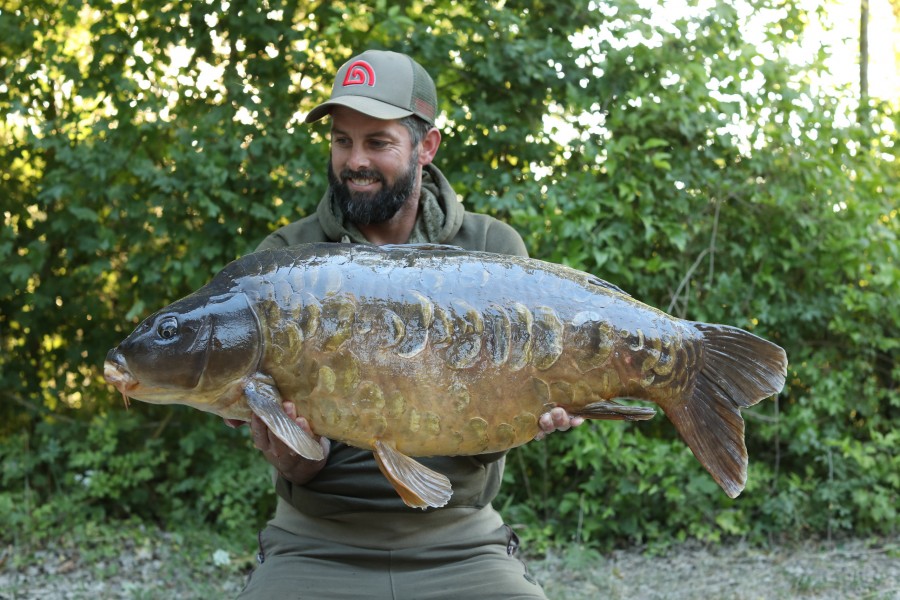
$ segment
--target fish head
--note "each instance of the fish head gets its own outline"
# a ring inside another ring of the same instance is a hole
[[[108,353],[104,366],[104,378],[126,397],[157,404],[184,404],[217,413],[213,405],[238,386],[243,378],[256,370],[262,351],[262,337],[259,321],[246,296],[240,292],[211,296],[200,291],[180,300],[148,317],[123,341]]]

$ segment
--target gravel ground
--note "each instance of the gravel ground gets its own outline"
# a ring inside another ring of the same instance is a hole
[[[605,598],[653,600],[724,599],[742,600],[802,598],[807,599],[854,599],[889,600],[900,599],[900,537],[889,540],[869,541],[854,540],[832,545],[803,544],[763,550],[742,545],[706,547],[687,545],[675,548],[661,556],[651,556],[635,551],[617,551],[588,566],[573,565],[568,567],[565,560],[551,556],[533,564],[533,568],[551,599],[582,600]]]
[[[900,599],[900,537],[877,540],[851,540],[830,544],[804,544],[762,549],[736,544],[707,547],[691,544],[674,547],[662,555],[649,555],[636,550],[616,551],[606,555],[576,549],[527,560],[530,569],[542,583],[550,600],[644,599],[728,599],[745,600],[799,598],[806,599]],[[252,563],[252,556],[234,557],[221,549],[202,556],[190,553],[189,545],[175,537],[162,534],[115,550],[115,554],[83,550],[44,550],[32,553],[27,561],[17,560],[13,546],[0,550],[0,600],[24,599],[171,598],[228,598],[236,596]]]

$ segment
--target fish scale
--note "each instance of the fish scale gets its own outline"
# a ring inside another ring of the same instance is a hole
[[[616,287],[589,274],[553,263],[431,245],[378,247],[338,244],[313,244],[251,254],[228,265],[207,286],[151,316],[108,355],[103,373],[124,395],[149,402],[187,404],[229,418],[247,419],[253,411],[294,451],[315,461],[323,456],[319,443],[285,416],[280,403],[291,400],[317,434],[373,451],[382,470],[409,506],[442,506],[450,497],[449,481],[412,458],[417,456],[468,455],[505,450],[529,442],[538,432],[539,415],[556,406],[586,418],[641,420],[653,416],[653,408],[616,404],[616,397],[651,401],[663,409],[699,460],[732,498],[744,488],[747,458],[740,410],[781,390],[788,364],[782,348],[738,328],[680,320],[635,300]]]
[[[492,416],[485,404],[493,403],[494,385],[475,388],[477,403],[471,403],[470,375],[453,374],[444,367],[458,371],[470,369],[479,361],[488,369],[505,367],[504,355],[491,349],[514,346],[513,356],[522,358],[512,366],[517,372],[530,362],[536,370],[548,370],[562,354],[563,324],[553,309],[539,304],[533,312],[516,302],[516,340],[510,340],[512,328],[503,327],[509,320],[503,307],[491,302],[483,311],[457,297],[451,299],[440,320],[433,319],[435,301],[418,290],[408,288],[405,280],[400,285],[409,291],[392,301],[373,303],[365,315],[358,312],[355,299],[373,297],[372,275],[363,268],[346,270],[342,275],[323,272],[315,279],[305,276],[303,285],[312,288],[310,294],[325,295],[332,321],[306,340],[306,356],[315,355],[317,364],[326,366],[330,379],[335,372],[362,372],[351,387],[318,387],[316,378],[296,388],[300,413],[322,418],[321,434],[359,446],[377,437],[395,443],[399,450],[415,455],[431,455],[448,443],[441,435],[458,440],[457,431],[469,432],[463,436],[472,446],[458,445],[453,451],[466,454],[494,451],[523,443],[535,435],[537,414],[544,411],[551,400],[532,382],[523,378],[513,394],[530,396],[533,401],[518,414]],[[440,416],[440,396],[418,400],[429,409],[408,407],[407,414],[383,417],[383,396],[419,396],[414,392],[437,381],[467,393],[466,410]],[[291,315],[306,309],[277,303],[284,316],[272,310],[263,311],[273,322],[271,343],[278,348],[290,345],[295,340],[280,341],[278,331],[294,332],[278,325],[291,322]],[[372,336],[371,323],[388,322],[401,315],[402,334],[396,337]],[[489,280],[489,276],[465,276],[455,294],[471,296],[471,288],[483,288]],[[270,274],[262,290],[278,288],[277,277],[297,278],[298,269],[279,269]],[[454,344],[428,344],[430,329],[436,322],[450,331],[437,337],[456,340]],[[432,354],[414,376],[406,372],[410,363],[403,361],[428,350]],[[356,405],[338,410],[341,398],[348,398]],[[326,290],[318,285],[322,279],[330,282]],[[300,300],[309,297],[297,292],[294,297]],[[422,417],[430,426],[420,427]],[[380,401],[370,401],[376,393]],[[279,355],[274,363],[284,362]]]

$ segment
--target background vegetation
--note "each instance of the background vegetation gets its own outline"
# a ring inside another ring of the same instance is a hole
[[[789,383],[778,397],[746,412],[750,467],[748,488],[736,501],[722,494],[662,417],[645,424],[598,423],[511,452],[500,507],[534,547],[574,540],[594,547],[740,536],[756,542],[782,537],[895,534],[900,523],[900,429],[900,287],[898,117],[890,105],[825,86],[821,53],[805,65],[792,62],[811,16],[792,2],[736,0],[663,10],[643,2],[519,1],[264,2],[172,0],[69,2],[7,0],[0,9],[0,212],[0,539],[32,545],[63,535],[93,535],[98,523],[148,523],[171,529],[203,526],[253,544],[253,530],[268,517],[274,503],[267,469],[242,431],[226,429],[219,419],[181,407],[132,406],[128,412],[101,377],[104,354],[150,312],[199,286],[227,262],[253,248],[268,231],[312,211],[326,184],[324,128],[303,126],[302,116],[327,94],[335,68],[362,48],[383,47],[410,53],[437,79],[445,136],[439,162],[471,209],[496,214],[520,230],[534,256],[593,271],[648,303],[687,318],[736,324],[784,345],[791,361]]]

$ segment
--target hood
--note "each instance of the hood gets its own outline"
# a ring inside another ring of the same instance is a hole
[[[430,164],[424,167],[421,191],[421,209],[409,242],[442,244],[454,239],[463,222],[464,209],[451,185],[438,168]],[[316,213],[322,228],[329,239],[336,241],[347,241],[359,243],[369,243],[353,225],[344,223],[343,216],[332,201],[332,192],[330,186],[319,204]]]

